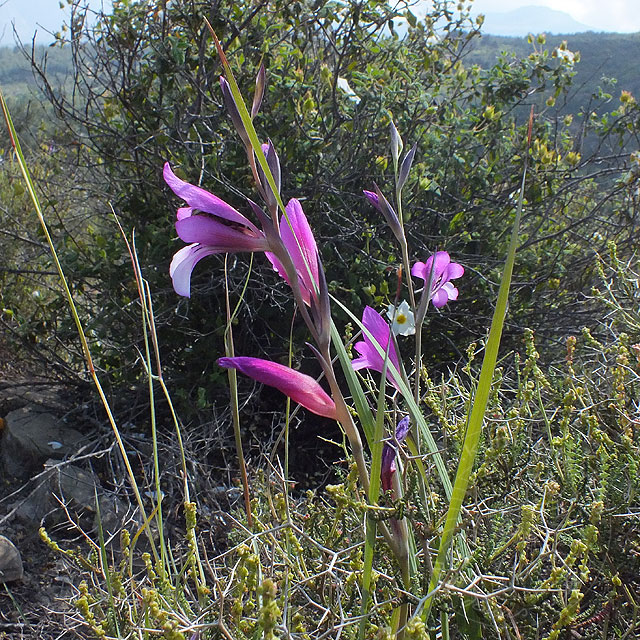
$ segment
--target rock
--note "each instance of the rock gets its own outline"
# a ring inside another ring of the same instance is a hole
[[[125,513],[124,505],[114,496],[109,494],[104,490],[95,474],[86,471],[74,465],[57,465],[53,470],[52,487],[55,493],[73,511],[80,513],[84,512],[94,514],[95,520],[99,515],[103,531],[114,532],[120,525]],[[47,466],[56,462],[51,460],[47,462]],[[96,496],[98,501],[96,506]]]
[[[4,536],[0,535],[0,582],[3,583],[23,579],[23,565],[19,551],[11,541]]]
[[[60,503],[64,504],[68,512],[80,518],[90,516],[93,521],[97,520],[96,494],[98,498],[99,515],[103,530],[112,533],[118,529],[126,513],[125,505],[116,497],[104,490],[95,474],[72,464],[60,464],[58,460],[49,459],[45,465],[45,471],[38,479],[38,486],[16,507],[15,516],[21,520],[36,526],[44,519],[50,524],[64,522],[68,516]]]
[[[66,411],[69,407],[69,401],[64,397],[68,394],[68,390],[65,386],[58,384],[53,384],[40,380],[24,380],[12,378],[11,382],[0,381],[0,413],[5,414],[19,408],[30,405],[35,405],[42,411]]]
[[[49,413],[45,413],[33,406],[26,406],[9,413],[4,420],[0,445],[0,458],[5,474],[16,479],[26,479],[42,468],[42,464],[49,458],[64,458],[77,450],[77,444],[83,437],[81,433],[65,425]]]

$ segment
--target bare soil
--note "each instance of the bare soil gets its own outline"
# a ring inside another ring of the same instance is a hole
[[[0,471],[0,533],[12,541],[21,554],[24,567],[24,576],[22,580],[0,584],[0,640],[36,639],[41,640],[61,640],[86,636],[76,632],[77,624],[73,619],[74,575],[62,556],[53,552],[41,540],[38,533],[39,523],[22,521],[15,516],[15,509],[31,490],[30,481],[17,481]],[[18,368],[8,357],[3,357],[0,369],[0,419],[11,411],[31,403],[40,403],[43,408],[59,408],[65,400],[66,388],[38,378],[18,378]]]

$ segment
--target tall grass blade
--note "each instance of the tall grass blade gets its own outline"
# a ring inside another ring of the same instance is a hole
[[[51,253],[57,271],[78,333],[88,370],[106,413],[124,463],[131,487],[144,520],[148,520],[143,502],[125,447],[105,393],[97,376],[88,342],[76,308],[75,303],[51,236],[24,156],[19,141],[14,125],[2,92],[0,90],[0,105],[9,133],[11,143],[42,229]],[[159,559],[155,541],[148,526],[145,530],[148,537],[155,560]]]
[[[513,227],[495,309],[485,349],[483,361],[471,410],[467,420],[466,432],[447,513],[434,568],[428,589],[429,593],[436,587],[445,564],[467,490],[477,451],[497,360],[498,351],[504,324],[519,234],[533,117],[532,107],[529,123],[529,131],[522,178]],[[432,603],[432,596],[426,599],[423,615],[424,621],[428,618]]]

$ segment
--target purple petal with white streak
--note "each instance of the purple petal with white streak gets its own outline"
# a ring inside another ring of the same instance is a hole
[[[174,254],[170,267],[170,275],[172,279],[174,289],[180,296],[190,297],[190,282],[191,274],[196,264],[203,258],[209,255],[217,253],[214,248],[198,244],[193,244],[184,247]]]

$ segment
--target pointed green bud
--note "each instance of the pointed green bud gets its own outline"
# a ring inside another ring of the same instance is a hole
[[[417,145],[414,145],[411,149],[405,156],[402,160],[398,176],[397,187],[397,191],[400,192],[405,184],[409,174],[416,151]]]
[[[265,93],[266,85],[266,73],[264,64],[261,65],[256,78],[255,90],[253,100],[251,113],[252,120],[259,111]]]
[[[402,152],[403,148],[403,143],[400,135],[392,120],[390,123],[391,149],[394,166],[394,170],[397,172],[398,165],[398,161],[399,157]]]

